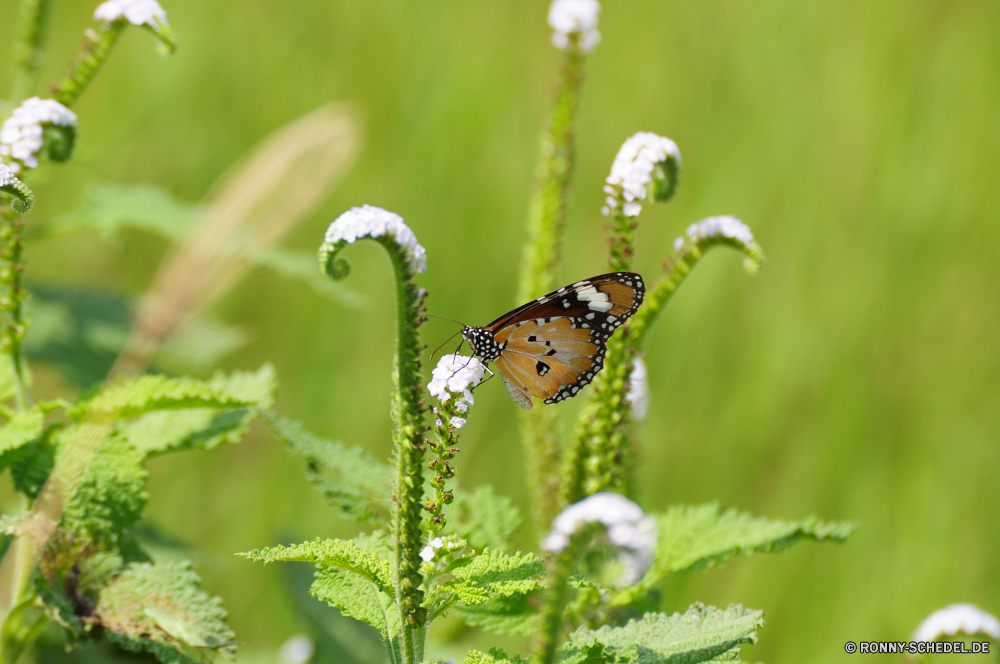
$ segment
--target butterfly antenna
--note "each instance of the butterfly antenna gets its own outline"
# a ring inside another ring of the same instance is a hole
[[[460,334],[461,330],[452,335],[447,339],[433,351],[430,357],[430,360],[433,360],[435,354],[446,344],[453,339],[456,335]],[[461,343],[459,347],[461,349]]]
[[[424,313],[423,316],[432,317],[456,323],[465,327],[465,324],[459,321],[445,317],[440,316],[427,313]]]

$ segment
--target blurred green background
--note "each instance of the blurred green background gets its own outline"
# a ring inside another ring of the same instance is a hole
[[[715,251],[685,284],[654,333],[647,358],[654,401],[640,429],[639,501],[648,509],[709,500],[772,517],[856,520],[862,527],[846,546],[803,545],[779,556],[760,555],[673,581],[665,589],[671,611],[697,600],[719,605],[738,602],[766,611],[767,625],[744,659],[764,662],[840,660],[845,640],[904,639],[930,611],[963,600],[1000,612],[1000,346],[1000,5],[992,1],[783,2],[607,0],[601,18],[602,42],[588,63],[578,144],[579,158],[561,276],[568,282],[604,271],[600,187],[620,142],[640,129],[673,137],[684,155],[683,185],[672,204],[645,208],[638,233],[636,269],[652,281],[671,242],[689,223],[713,214],[735,214],[748,223],[769,255],[767,269],[749,279],[734,252]],[[429,311],[480,325],[512,307],[530,183],[559,57],[549,41],[545,2],[163,1],[181,46],[174,58],[159,58],[150,35],[131,30],[79,106],[79,152],[71,164],[38,172],[36,220],[73,211],[88,183],[149,183],[196,202],[224,169],[274,129],[331,100],[353,100],[365,121],[365,147],[347,179],[284,245],[312,251],[330,220],[350,206],[371,203],[402,213],[429,252]],[[222,595],[246,652],[274,647],[303,628],[280,566],[260,567],[231,554],[284,540],[354,534],[303,480],[297,464],[261,427],[238,446],[154,460],[147,522],[192,547],[209,591]],[[225,368],[252,368],[273,361],[282,384],[277,409],[322,434],[387,455],[392,311],[388,264],[375,245],[351,248],[351,285],[369,298],[364,311],[343,310],[300,285],[254,272],[212,312],[251,334],[251,343],[227,359]],[[135,298],[146,291],[166,244],[135,232],[119,246],[79,235],[36,243],[28,252],[31,283],[93,287]],[[516,407],[496,382],[479,392],[457,464],[463,486],[492,483],[528,510]],[[57,79],[90,19],[95,0],[55,0],[45,81]],[[51,394],[70,389],[53,370],[39,366],[36,389]],[[455,327],[437,320],[423,327],[424,341],[436,347]],[[451,655],[498,641],[485,634],[469,633]],[[10,36],[17,3],[0,0],[0,24]],[[524,526],[523,545],[534,548],[538,535]],[[8,67],[2,67],[0,91],[11,87]]]

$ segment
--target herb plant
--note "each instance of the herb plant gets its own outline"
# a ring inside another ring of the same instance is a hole
[[[264,548],[241,554],[256,562],[303,561],[316,566],[311,594],[345,614],[379,630],[389,662],[404,664],[426,661],[426,635],[434,623],[450,615],[474,627],[502,634],[529,635],[528,655],[540,663],[690,662],[739,661],[741,645],[755,642],[764,613],[735,604],[722,609],[695,603],[683,613],[663,614],[659,586],[666,576],[720,565],[734,555],[779,550],[803,540],[843,541],[853,529],[852,524],[765,519],[711,505],[676,506],[661,514],[647,514],[631,500],[634,457],[628,435],[648,406],[649,393],[641,357],[655,323],[672,296],[708,251],[724,245],[740,251],[751,274],[764,264],[764,254],[749,228],[732,216],[714,217],[692,224],[664,261],[664,270],[634,318],[610,339],[604,369],[588,392],[575,433],[564,441],[556,428],[557,406],[539,406],[523,414],[522,429],[537,532],[548,533],[537,552],[518,552],[511,543],[521,518],[510,501],[486,486],[471,491],[460,486],[454,461],[464,426],[475,403],[474,389],[485,377],[486,369],[476,358],[449,354],[440,359],[424,394],[419,328],[426,319],[418,276],[427,269],[426,253],[400,215],[368,205],[347,211],[331,224],[319,251],[321,269],[336,282],[346,279],[351,271],[342,250],[360,239],[374,240],[386,250],[395,276],[397,320],[392,403],[394,457],[389,465],[359,450],[316,438],[297,424],[268,413],[267,419],[292,452],[305,461],[307,477],[345,516],[371,525],[366,533],[350,540],[331,539]],[[575,153],[574,137],[586,57],[599,42],[597,0],[555,0],[548,14],[555,44],[563,53],[556,97],[542,146],[531,202],[519,290],[520,302],[532,299],[555,287]],[[673,140],[642,131],[624,142],[607,177],[608,269],[630,270],[640,213],[645,205],[669,200],[678,188],[682,156]],[[469,652],[465,664],[525,662],[524,656],[495,649]]]

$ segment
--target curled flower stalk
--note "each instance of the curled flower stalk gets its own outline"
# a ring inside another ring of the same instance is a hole
[[[22,283],[24,270],[22,229],[23,225],[22,217],[31,211],[35,198],[29,188],[15,176],[7,166],[0,164],[0,193],[11,200],[9,207],[5,205],[1,210],[4,223],[0,230],[0,260],[4,261],[0,272],[0,279],[6,290],[0,298],[0,310],[5,316],[4,326],[0,338],[0,346],[10,359],[18,409],[23,412],[30,408],[30,400],[21,349],[21,345],[26,328],[23,312],[23,302],[28,295]]]
[[[602,587],[627,587],[640,581],[653,562],[657,538],[655,523],[636,503],[616,493],[600,492],[569,506],[555,518],[548,534],[541,544],[543,550],[555,554],[550,563],[552,576],[543,607],[543,624],[538,643],[539,661],[548,664],[555,662],[563,628],[570,590],[569,577],[582,569],[585,575],[592,577]]]
[[[38,167],[40,154],[56,162],[66,161],[71,155],[75,140],[77,121],[76,115],[58,101],[33,97],[22,102],[0,128],[0,155],[5,161],[13,174]]]
[[[89,29],[85,32],[82,46],[70,65],[70,71],[55,87],[55,99],[65,106],[72,106],[102,68],[118,40],[128,26],[141,27],[151,32],[159,41],[164,53],[172,53],[176,48],[176,43],[165,12],[156,0],[108,0],[96,8],[93,18],[100,23],[96,29]]]
[[[632,342],[636,348],[641,348],[650,330],[670,299],[705,254],[714,247],[727,246],[737,249],[745,255],[744,267],[751,275],[759,270],[765,262],[764,252],[756,241],[750,228],[731,215],[704,219],[688,227],[686,237],[678,237],[673,246],[677,256],[665,262],[665,273],[648,292],[644,305],[631,320]]]
[[[560,505],[566,505],[596,492],[608,490],[628,491],[628,470],[631,465],[631,449],[626,430],[632,402],[627,396],[637,357],[633,319],[609,340],[605,368],[596,378],[592,397],[584,407],[576,434],[567,452],[560,495]],[[644,202],[651,200],[657,202],[668,201],[675,193],[679,183],[681,156],[676,144],[668,138],[647,132],[639,132],[625,141],[615,157],[604,189],[607,197],[602,213],[609,217],[609,269],[616,271],[631,270],[636,221]],[[649,307],[645,301],[636,316]]]
[[[597,24],[601,5],[595,0],[555,0],[550,6],[548,21],[553,30],[552,43],[563,52],[555,97],[547,127],[542,136],[540,154],[528,216],[528,239],[524,247],[517,301],[523,302],[555,289],[561,242],[571,189],[571,179],[575,158],[575,137],[585,59],[601,39]],[[555,429],[556,413],[550,409],[533,409],[522,414],[522,440],[529,462],[529,482],[534,492],[534,517],[539,528],[545,528],[557,511],[559,440]]]
[[[366,205],[347,211],[330,225],[319,251],[321,268],[334,280],[346,278],[350,271],[349,263],[338,254],[344,247],[361,239],[371,239],[385,248],[394,269],[396,288],[397,322],[396,347],[393,370],[393,393],[391,407],[396,464],[393,525],[396,569],[395,590],[402,628],[400,647],[406,664],[414,664],[422,659],[423,629],[426,613],[422,605],[423,598],[420,551],[423,545],[421,525],[424,483],[423,454],[423,422],[420,397],[421,383],[420,346],[418,329],[424,320],[422,305],[427,292],[414,286],[414,277],[426,270],[426,252],[400,216],[377,207]]]
[[[456,470],[450,465],[458,451],[458,430],[465,426],[469,411],[474,402],[471,390],[483,380],[486,368],[476,357],[456,355],[444,355],[432,373],[432,381],[427,385],[428,392],[439,400],[439,404],[432,409],[435,419],[435,439],[426,441],[428,447],[436,456],[428,465],[432,475],[430,482],[435,494],[424,505],[429,515],[425,526],[431,539],[446,526],[446,517],[442,509],[453,501],[453,493],[446,488],[446,483],[454,477]]]

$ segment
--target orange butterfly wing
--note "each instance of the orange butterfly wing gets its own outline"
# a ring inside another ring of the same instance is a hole
[[[531,408],[530,396],[540,398],[547,404],[556,403],[575,395],[593,380],[603,367],[607,339],[636,311],[644,296],[644,285],[640,276],[633,273],[613,273],[577,283],[554,292],[503,317],[488,328],[495,331],[494,341],[501,346],[500,356],[493,360],[512,398],[525,409]]]

